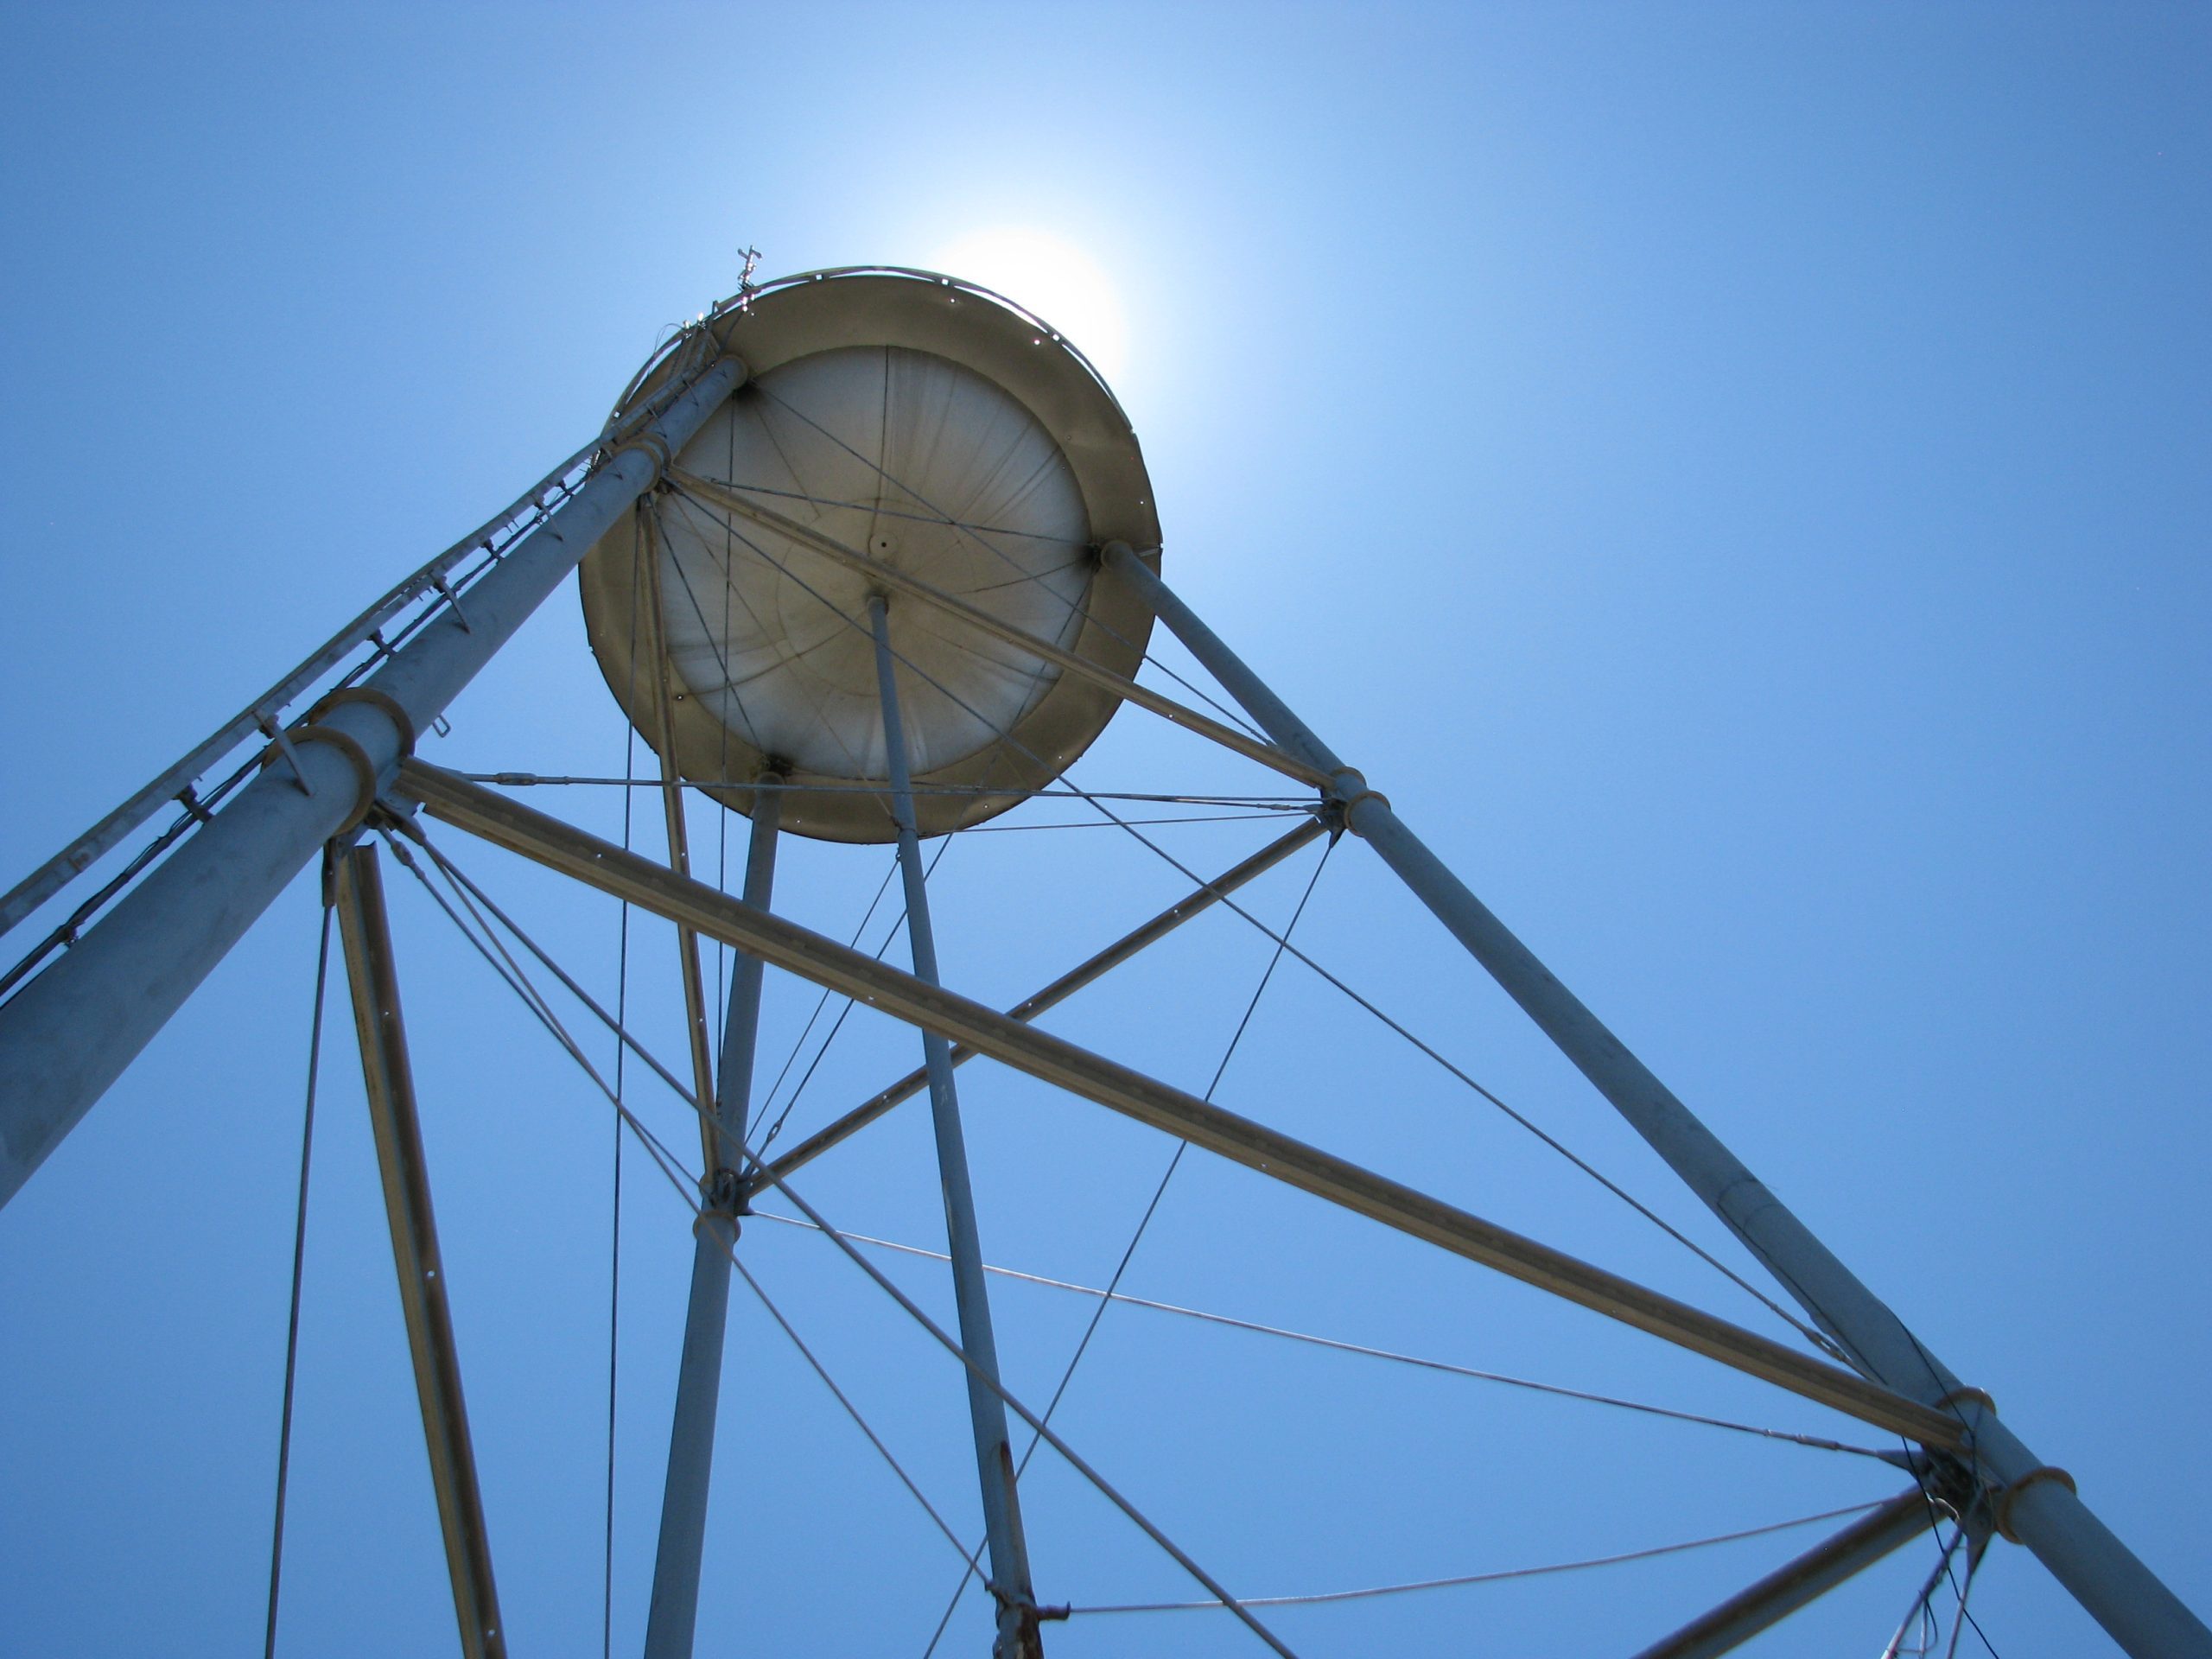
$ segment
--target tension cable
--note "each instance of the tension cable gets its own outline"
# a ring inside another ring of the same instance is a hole
[[[326,851],[321,890],[323,900],[313,1006],[302,1127],[273,1517],[271,1550],[264,1638],[264,1659],[273,1659],[276,1646],[289,1476],[289,1460],[295,1399],[313,1134],[333,917],[328,855]]]
[[[1224,893],[1218,901],[1294,957],[1407,1042],[1664,1233],[1777,1316],[1820,1350],[1839,1358],[1846,1357],[1827,1335],[1796,1316],[1623,1188],[1324,966],[1264,924],[1233,898]],[[893,653],[907,669],[999,737],[1042,767],[1043,759],[896,649]],[[821,592],[751,539],[731,527],[737,541],[781,573],[849,626],[859,631],[864,626],[831,603]],[[1088,804],[1192,882],[1202,882],[1193,871],[1094,797],[1077,790]]]

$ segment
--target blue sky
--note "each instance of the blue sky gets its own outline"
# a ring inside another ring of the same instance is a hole
[[[2202,1280],[2209,1073],[2206,560],[2212,23],[2187,6],[11,9],[2,322],[10,603],[0,609],[0,870],[10,882],[256,694],[340,620],[575,448],[667,326],[763,272],[857,262],[928,264],[964,236],[1029,229],[1077,247],[1111,278],[1128,336],[1116,389],[1147,449],[1166,537],[1167,575],[1585,998],[2200,1611],[2210,1605],[2212,1439],[2190,1413],[2211,1360]],[[315,922],[312,883],[298,883],[0,1219],[0,1600],[26,1654],[239,1651],[260,1631]],[[1262,1596],[1535,1565],[1711,1535],[1888,1495],[1891,1472],[1816,1452],[1535,1402],[1461,1382],[1115,1310],[1069,1395],[1065,1432],[1236,1590]],[[599,1650],[609,1128],[418,893],[395,890],[404,986],[514,1651]],[[343,1014],[334,1005],[308,1255],[283,1651],[379,1655],[450,1638],[441,1558]],[[1187,1160],[1130,1272],[1146,1296],[1780,1427],[1848,1434],[1848,1425],[1204,1160]],[[701,1651],[919,1652],[958,1573],[951,1554],[740,1287]],[[1765,1316],[1306,974],[1280,972],[1219,1098],[1755,1325]],[[1680,1226],[1726,1243],[1656,1162],[1355,842],[1320,877],[1299,942]],[[1790,1535],[1648,1566],[1285,1612],[1299,1651],[1629,1652],[1816,1535]],[[1011,1266],[1099,1283],[1126,1243],[1168,1149],[1156,1137],[980,1067],[963,1074],[989,1253]],[[1110,832],[1007,835],[956,845],[940,870],[949,979],[1009,1001],[1176,894],[1181,880]],[[821,1243],[766,1223],[748,1229],[746,1255],[964,1531],[974,1507],[956,1377]],[[674,1197],[633,1156],[626,1190],[613,1630],[636,1646],[689,1241]],[[583,641],[573,592],[559,594],[455,709],[431,758],[483,768],[619,771],[625,739]],[[1264,941],[1220,916],[1056,1015],[1055,1029],[1202,1087],[1266,963]],[[1081,1603],[1179,1598],[1173,1571],[1044,1454],[1027,1495],[1043,1595]],[[903,1112],[826,1160],[808,1196],[843,1225],[937,1243],[925,1130]],[[1981,1627],[2005,1658],[2098,1650],[2101,1637],[2023,1551],[2000,1545],[1974,1592]],[[1250,769],[1126,712],[1078,771],[1090,788],[1268,789]],[[585,973],[611,988],[613,911],[487,852],[454,849]],[[1932,1553],[1909,1551],[1770,1639],[1765,1650],[1878,1650]],[[1033,1286],[1000,1294],[1010,1382],[1049,1395],[1086,1305]],[[1203,1652],[1236,1639],[1213,1614],[1079,1618],[1051,1632],[1053,1652]],[[912,1063],[908,1033],[857,1019],[792,1116],[822,1119]],[[788,853],[793,914],[843,933],[885,861],[823,846]],[[633,935],[633,1006],[674,1052],[671,944]],[[1241,826],[1175,831],[1179,856],[1217,868],[1257,843]],[[619,834],[619,804],[543,791],[532,802]],[[771,991],[768,1054],[779,1058],[813,998]],[[1280,925],[1310,859],[1253,888],[1254,913]],[[932,1306],[949,1301],[930,1263],[895,1270]]]

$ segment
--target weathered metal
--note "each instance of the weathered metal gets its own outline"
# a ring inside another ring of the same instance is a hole
[[[1398,818],[1388,800],[1338,758],[1125,543],[1105,549],[1106,567],[1130,587],[1276,743],[1333,774],[1348,826],[1363,839],[1863,1371],[1901,1395],[1945,1409],[1972,1441],[1975,1470],[1993,1492],[2023,1481],[2045,1465],[1983,1406],[1961,1406],[1961,1383],[1903,1324]],[[2012,1529],[2126,1651],[2142,1659],[2212,1659],[2212,1632],[2082,1504],[2068,1483],[2045,1479],[2024,1485],[2007,1510]]]
[[[1142,455],[1127,416],[1080,356],[1014,304],[950,278],[913,271],[835,270],[766,287],[708,315],[702,334],[750,365],[749,387],[678,455],[684,471],[725,486],[758,486],[821,531],[859,548],[891,537],[890,562],[1125,677],[1137,674],[1154,619],[1118,584],[1099,581],[1084,549],[1114,537],[1153,549],[1161,539]],[[777,558],[760,561],[721,533],[695,537],[688,521],[709,516],[677,497],[658,503],[670,573],[671,637],[679,636],[677,748],[683,772],[741,812],[751,810],[746,779],[769,761],[789,766],[785,833],[881,844],[894,839],[886,815],[868,793],[824,787],[856,780],[883,785],[869,639],[801,594],[785,605],[784,563],[857,620],[869,582],[772,530],[739,527]],[[950,701],[909,690],[907,724],[919,831],[926,837],[987,819],[1065,772],[1119,709],[1120,700],[1075,673],[992,673],[1014,657],[1007,646],[950,625],[936,640],[908,640],[910,655],[1020,688],[1011,707],[986,696],[971,750],[952,733],[971,717]],[[588,634],[611,692],[642,731],[651,723],[636,673],[631,524],[626,518],[582,565],[579,582]],[[827,701],[804,700],[842,749],[833,762],[777,719],[756,721],[753,699],[790,691],[793,668]],[[962,482],[937,471],[1013,437],[1022,432],[1003,499],[986,463]],[[968,419],[988,404],[1010,418],[976,428]],[[987,566],[1010,575],[1027,574],[1002,586],[973,580]],[[705,576],[696,613],[683,568],[690,554],[693,577]],[[665,372],[642,376],[635,394],[656,395]]]
[[[681,919],[775,966],[973,1048],[982,1054],[1358,1213],[1919,1443],[1956,1452],[1966,1436],[1956,1418],[1841,1369],[1656,1293],[1260,1125],[774,915],[768,914],[453,774],[411,760],[403,766],[397,792],[423,804],[433,817],[671,919]]]
[[[265,771],[198,829],[73,947],[0,1007],[0,1204],[11,1197],[294,876],[364,807],[353,763],[329,743],[296,745],[305,793],[285,766]],[[658,474],[655,455],[645,446],[626,445],[470,590],[468,627],[448,611],[427,625],[365,683],[404,709],[412,730],[425,730]],[[330,709],[320,723],[353,740],[387,782],[408,746],[402,723],[372,700],[350,700]],[[677,444],[745,378],[743,364],[728,356],[702,370],[645,435]]]
[[[1143,709],[1309,786],[1326,790],[1330,781],[1326,772],[1273,745],[1255,739],[1086,658],[1011,625],[984,610],[805,524],[677,467],[671,477],[684,490],[728,512],[774,529],[793,540],[842,563],[884,590],[917,600],[1030,656],[1090,683],[1115,697]]]
[[[336,859],[334,893],[399,1290],[462,1649],[467,1659],[504,1659],[505,1646],[420,1132],[419,1119],[378,857],[374,846],[361,844]]]

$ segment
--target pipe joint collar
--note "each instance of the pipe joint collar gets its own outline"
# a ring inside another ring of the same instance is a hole
[[[1931,1404],[1938,1410],[1956,1410],[1961,1408],[1969,1407],[1993,1417],[1998,1414],[1996,1406],[1991,1395],[1980,1389],[1963,1385],[1946,1392]]]
[[[1390,804],[1387,796],[1369,787],[1363,774],[1356,768],[1345,767],[1332,774],[1330,783],[1332,796],[1345,824],[1356,833],[1360,832],[1355,814],[1363,804],[1372,802],[1387,810]]]
[[[363,746],[350,734],[334,727],[307,722],[291,729],[287,735],[296,744],[321,742],[334,748],[344,757],[354,775],[357,789],[355,802],[344,823],[333,833],[333,840],[350,836],[364,823],[379,793],[379,784],[376,767]]]
[[[348,702],[359,702],[376,709],[391,721],[397,734],[399,758],[413,754],[419,734],[410,713],[397,698],[372,686],[352,686],[337,689],[319,700],[310,709],[306,720],[312,726],[334,709]]]
[[[695,1239],[711,1239],[726,1248],[734,1246],[741,1231],[741,1225],[736,1215],[729,1210],[710,1206],[701,1210],[693,1220],[692,1230]]]
[[[2022,1494],[2037,1484],[2048,1482],[2063,1485],[2069,1494],[2077,1492],[2075,1480],[2066,1470],[2050,1465],[2042,1465],[2028,1470],[1994,1494],[1993,1519],[1997,1531],[2011,1542],[2018,1543],[2022,1541],[2011,1527],[2011,1514],[2015,1503]]]
[[[645,454],[652,462],[653,480],[659,480],[672,464],[673,454],[666,440],[656,430],[649,429],[620,443],[610,456],[610,463],[620,460],[625,454],[634,451]]]

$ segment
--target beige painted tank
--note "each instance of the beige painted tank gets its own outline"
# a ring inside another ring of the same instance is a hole
[[[677,770],[730,807],[748,812],[763,770],[779,773],[783,828],[829,840],[886,842],[894,838],[868,602],[887,583],[846,554],[855,553],[1122,677],[1135,677],[1154,619],[1129,586],[1102,571],[1097,549],[1123,540],[1156,566],[1160,532],[1138,442],[1115,398],[1077,351],[1036,319],[987,291],[931,273],[873,270],[817,273],[772,283],[709,315],[702,328],[748,367],[747,383],[673,458],[665,485],[601,539],[581,568],[588,638],[611,690],[649,743],[658,744],[664,667]],[[1096,738],[1119,704],[1112,694],[924,599],[909,586],[890,593],[889,626],[922,834],[941,834],[995,817],[1052,781]],[[624,397],[629,408],[683,368],[683,350],[653,364]]]

